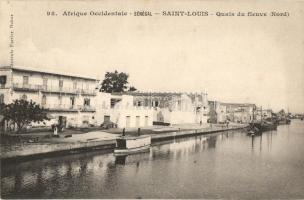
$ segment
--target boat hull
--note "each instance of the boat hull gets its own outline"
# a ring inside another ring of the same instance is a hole
[[[121,149],[115,149],[114,152],[115,155],[126,155],[139,153],[144,152],[149,152],[150,150],[150,145],[146,145],[148,146],[137,147],[137,148]]]
[[[250,123],[250,131],[253,131],[255,133],[261,133],[267,131],[275,130],[277,129],[277,125],[273,123],[268,123],[256,122],[252,122],[254,123]]]
[[[142,135],[144,136],[140,136],[134,137],[135,136],[129,137],[125,137],[117,138],[116,141],[116,147],[114,150],[114,154],[119,155],[123,154],[123,155],[136,153],[149,151],[150,150],[151,140],[151,136],[147,135]]]

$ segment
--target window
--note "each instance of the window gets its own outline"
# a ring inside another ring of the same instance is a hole
[[[29,77],[27,76],[23,76],[23,84],[24,86],[29,84]]]
[[[48,79],[47,78],[43,78],[43,88],[46,89],[47,89]]]
[[[59,89],[61,90],[63,87],[63,80],[59,80]]]
[[[111,106],[111,108],[114,108],[117,104],[117,103],[121,101],[121,99],[119,99],[111,98],[110,102]]]
[[[159,102],[158,101],[154,101],[152,102],[153,106],[154,107],[158,107],[159,106]]]
[[[72,108],[75,106],[75,97],[70,97],[70,104]]]
[[[3,88],[5,87],[7,77],[5,76],[0,76],[0,87]]]
[[[77,89],[77,81],[74,81],[73,84],[73,89]]]
[[[84,106],[90,106],[90,99],[89,98],[85,98],[84,101]]]
[[[89,90],[89,83],[86,83],[86,90]]]
[[[46,96],[44,94],[42,97],[41,105],[44,106],[46,105]]]

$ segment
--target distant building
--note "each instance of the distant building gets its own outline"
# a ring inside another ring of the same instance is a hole
[[[59,72],[53,72],[49,71],[17,67],[0,67],[0,103],[4,103],[7,104],[12,102],[16,99],[20,99],[31,100],[39,104],[44,108],[48,109],[49,114],[57,118],[64,117],[66,121],[66,126],[86,126],[94,122],[94,114],[96,110],[95,105],[96,92],[95,90],[98,80],[96,79],[79,75],[66,74]]]
[[[149,126],[153,126],[153,110],[149,107],[142,105],[135,106],[134,103],[133,96],[122,94],[117,94],[103,93],[99,92],[97,96],[97,101],[96,108],[97,106],[96,116],[96,120],[101,123],[113,122],[113,123],[117,124],[118,128],[132,128],[136,127],[136,128]]]
[[[212,123],[222,123],[226,122],[227,118],[226,107],[226,105],[218,101],[208,101],[209,109],[209,122]]]
[[[233,122],[244,123],[248,123],[255,119],[256,110],[256,106],[255,104],[243,103],[224,103],[222,104],[226,106],[227,118],[228,120]]]
[[[262,109],[262,110],[261,112],[261,108],[258,108],[255,113],[256,113],[256,119],[259,120],[264,119],[268,119],[272,118],[274,113],[273,113],[272,109]]]
[[[134,97],[134,106],[144,106],[148,107],[153,108],[153,120],[154,124],[171,124],[194,123],[206,123],[207,121],[208,108],[207,93],[199,93],[201,94],[193,93],[189,94],[185,93],[176,93],[170,92],[166,93],[148,92],[132,92],[128,94]]]

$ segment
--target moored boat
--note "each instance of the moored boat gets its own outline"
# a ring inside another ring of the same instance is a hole
[[[136,153],[149,151],[150,150],[151,140],[151,136],[149,135],[143,135],[141,136],[123,136],[119,138],[116,139],[116,147],[114,150],[114,154],[119,155],[124,155]]]
[[[275,130],[277,129],[277,125],[274,123],[266,121],[259,121],[255,122],[251,122],[250,125],[250,131],[256,133],[261,133],[265,131]]]

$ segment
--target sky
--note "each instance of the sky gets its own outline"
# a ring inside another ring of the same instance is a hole
[[[207,90],[209,99],[225,102],[254,103],[265,108],[271,108],[276,111],[283,108],[292,112],[304,112],[304,1],[280,1],[276,3],[269,1],[244,2],[240,1],[203,1],[193,0],[189,1],[173,0],[165,2],[157,1],[114,1],[105,0],[101,1],[36,1],[0,1],[0,30],[6,37],[0,37],[0,65],[9,65],[10,21],[10,14],[14,14],[14,65],[19,66],[85,75],[103,79],[105,72],[117,70],[130,74],[129,83],[141,91],[148,91],[199,92]],[[159,15],[150,17],[119,16],[88,16],[84,17],[66,16],[60,15],[65,11],[89,12],[93,10],[98,11],[128,11],[145,10],[155,12],[179,10],[194,11],[207,11],[215,15],[206,17],[171,17]],[[290,17],[216,17],[216,12],[239,12],[269,12],[274,11],[289,12]],[[58,16],[47,16],[46,11],[55,11]]]

